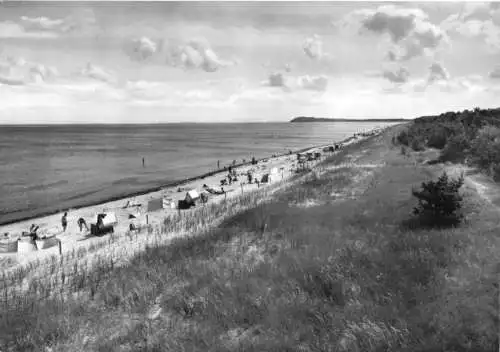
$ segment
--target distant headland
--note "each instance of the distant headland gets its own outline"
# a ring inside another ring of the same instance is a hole
[[[302,116],[294,118],[289,122],[295,123],[296,122],[405,122],[410,120],[408,119],[360,119],[338,118],[327,118],[309,117]]]

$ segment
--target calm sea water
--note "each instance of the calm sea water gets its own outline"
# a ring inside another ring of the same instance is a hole
[[[279,123],[219,124],[114,125],[61,126],[39,127],[0,126],[0,224],[23,218],[83,205],[156,187],[214,170],[219,159],[222,166],[237,160],[266,157],[272,154],[338,141],[356,132],[388,124],[360,122],[355,123]],[[143,156],[147,167],[141,166]]]

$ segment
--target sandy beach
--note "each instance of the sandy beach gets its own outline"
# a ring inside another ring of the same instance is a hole
[[[168,215],[176,213],[180,210],[173,208],[166,208],[148,212],[148,202],[153,199],[163,198],[175,204],[180,200],[185,199],[187,191],[195,190],[199,193],[204,190],[203,184],[220,191],[220,181],[226,177],[227,171],[222,171],[205,177],[196,177],[182,184],[164,188],[156,191],[77,209],[68,209],[67,219],[68,223],[67,229],[64,233],[61,224],[61,218],[64,212],[0,226],[1,244],[11,243],[20,238],[23,231],[28,232],[31,224],[39,225],[38,236],[44,238],[54,236],[61,241],[63,254],[68,251],[76,250],[81,247],[89,246],[97,241],[102,240],[102,237],[92,236],[89,231],[84,228],[81,232],[77,223],[79,218],[84,218],[89,228],[91,223],[94,223],[98,213],[107,212],[112,212],[116,215],[117,223],[114,228],[115,232],[122,233],[128,231],[131,223],[137,226],[149,224],[154,225],[160,224]],[[223,185],[225,193],[219,195],[209,194],[208,203],[215,202],[227,198],[281,181],[292,176],[298,166],[296,153],[319,152],[323,155],[321,159],[309,162],[310,167],[332,153],[323,152],[323,148],[330,145],[322,145],[301,150],[290,154],[261,159],[256,165],[241,165],[234,168],[236,172],[238,180],[229,185]],[[59,253],[58,245],[50,248],[25,253],[0,253],[0,268],[5,269]],[[248,170],[252,172],[257,179],[265,174],[270,173],[270,182],[257,185],[256,183],[248,184],[247,179]],[[359,140],[362,136],[356,136],[335,143],[346,145]],[[125,206],[130,203],[136,206]],[[198,203],[196,207],[202,206]],[[136,217],[131,219],[130,215]]]

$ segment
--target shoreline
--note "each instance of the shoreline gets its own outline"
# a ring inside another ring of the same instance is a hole
[[[116,221],[114,228],[115,233],[126,234],[131,223],[138,227],[153,225],[160,226],[166,219],[181,214],[181,210],[170,208],[148,210],[148,205],[151,200],[161,198],[176,202],[185,198],[186,191],[192,189],[200,192],[205,184],[217,187],[225,170],[218,170],[176,182],[174,186],[161,188],[157,191],[148,191],[139,196],[121,197],[116,201],[101,202],[92,206],[87,206],[77,209],[68,209],[68,231],[62,230],[60,213],[15,222],[8,225],[0,225],[0,233],[5,235],[0,238],[0,247],[4,246],[0,255],[0,269],[5,273],[24,265],[29,265],[37,260],[41,260],[60,255],[62,250],[66,253],[77,251],[104,243],[101,236],[91,236],[89,229],[83,230],[78,228],[77,220],[81,217],[87,220],[94,218],[99,212],[114,212]],[[240,177],[249,171],[260,178],[266,173],[272,175],[273,170],[281,170],[269,178],[268,182],[260,186],[266,188],[287,180],[294,175],[298,165],[296,153],[308,153],[321,152],[322,156],[319,160],[312,161],[313,165],[332,155],[341,152],[341,148],[331,153],[322,152],[325,147],[339,144],[346,147],[352,144],[356,144],[371,136],[383,133],[383,128],[353,134],[334,142],[302,148],[292,153],[286,153],[259,159],[258,165],[251,165],[251,162],[239,164],[234,169]],[[29,228],[32,222],[39,227],[38,235],[42,238],[57,238],[59,246],[54,246],[51,241],[43,250],[27,251],[13,251],[9,245],[21,238],[21,234]],[[231,185],[224,186],[225,194],[210,195],[207,204],[218,204],[221,200],[230,199],[244,193],[259,189],[259,185],[254,183],[248,184],[243,180],[239,183],[235,182]],[[136,203],[139,207],[128,207],[124,201]],[[94,223],[90,220],[89,225]],[[177,188],[182,185],[181,190]]]
[[[138,191],[126,193],[111,197],[104,198],[96,201],[90,201],[74,207],[68,207],[54,211],[43,211],[31,216],[25,216],[10,220],[4,222],[0,221],[0,227],[11,225],[29,220],[33,220],[54,215],[69,210],[74,211],[89,207],[98,206],[107,203],[123,200],[130,198],[147,195],[155,192],[159,192],[168,188],[173,188],[182,186],[186,184],[219,174],[227,172],[227,166],[226,169],[222,168],[218,170],[211,171],[184,179],[172,181],[168,183]],[[277,154],[273,157],[272,156],[256,159],[258,163],[265,160],[269,160],[289,155],[293,155],[307,151],[325,147],[334,144],[341,144],[346,143],[353,139],[352,135],[339,141],[333,141],[329,144],[310,146],[296,150],[292,150],[292,154],[287,153]],[[236,169],[245,166],[251,165],[251,161],[230,166]]]

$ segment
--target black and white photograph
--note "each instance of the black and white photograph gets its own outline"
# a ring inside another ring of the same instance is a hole
[[[500,2],[416,1],[78,1],[0,0],[0,352],[161,352],[488,352],[499,351],[500,209]]]

